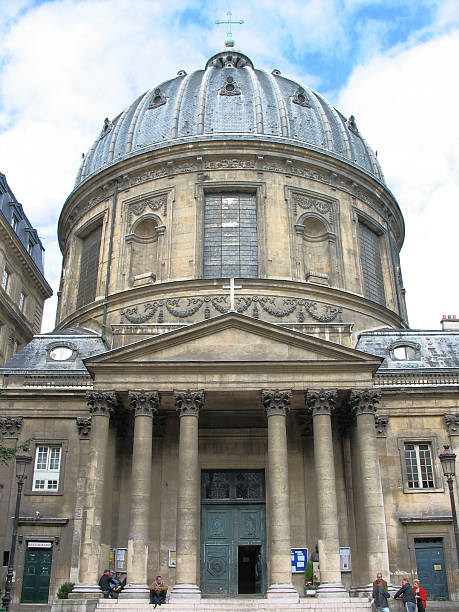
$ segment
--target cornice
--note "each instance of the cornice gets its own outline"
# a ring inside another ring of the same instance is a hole
[[[383,217],[390,219],[399,248],[403,245],[404,233],[404,223],[401,211],[393,195],[383,183],[348,161],[313,147],[300,146],[281,138],[234,138],[230,136],[225,139],[208,137],[160,144],[160,146],[134,153],[89,177],[71,193],[64,204],[59,220],[58,229],[59,241],[62,252],[71,227],[67,223],[71,215],[75,222],[94,206],[112,196],[114,180],[118,181],[118,193],[142,183],[160,178],[171,178],[182,173],[198,173],[198,180],[208,181],[207,172],[235,170],[253,170],[258,176],[266,172],[274,172],[311,179],[328,185],[334,190],[338,189],[375,206]],[[82,204],[85,210],[77,212]]]

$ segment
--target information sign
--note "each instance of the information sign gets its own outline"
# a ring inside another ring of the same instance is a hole
[[[303,573],[305,569],[308,558],[308,548],[291,548],[291,557],[292,573]]]

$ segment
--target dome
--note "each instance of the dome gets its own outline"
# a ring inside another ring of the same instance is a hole
[[[273,70],[271,74],[254,68],[250,58],[235,50],[225,50],[209,59],[204,70],[198,70],[188,74],[181,69],[175,78],[161,83],[139,97],[112,121],[105,119],[102,131],[85,157],[78,173],[76,186],[92,175],[124,159],[147,151],[189,142],[216,140],[246,140],[265,142],[282,142],[329,155],[355,166],[384,183],[384,177],[375,155],[361,135],[352,115],[348,120],[317,92],[282,76],[279,70]]]

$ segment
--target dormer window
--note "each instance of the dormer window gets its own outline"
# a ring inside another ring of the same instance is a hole
[[[19,223],[19,219],[13,214],[11,218],[11,226],[14,231],[17,232],[18,227]]]
[[[33,247],[34,246],[32,242],[30,241],[29,240],[27,250],[29,255],[32,255]]]
[[[411,360],[415,359],[416,353],[415,349],[413,347],[405,345],[397,347],[393,349],[393,354],[395,359],[400,360]]]

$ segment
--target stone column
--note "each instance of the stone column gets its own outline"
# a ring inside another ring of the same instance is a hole
[[[79,582],[71,593],[71,597],[96,598],[102,596],[98,584],[103,517],[104,487],[109,427],[109,418],[117,404],[116,394],[112,391],[108,392],[93,391],[95,392],[87,392],[86,397],[91,417],[91,434],[89,447],[84,505],[84,525],[81,544]]]
[[[128,543],[127,564],[129,582],[120,595],[120,598],[140,599],[149,599],[150,592],[147,581],[147,569],[149,545],[149,524],[151,497],[153,417],[158,410],[160,401],[158,392],[132,391],[129,395],[129,408],[134,414],[134,435],[132,465],[130,510]]]
[[[199,563],[198,544],[200,504],[199,485],[198,436],[198,423],[199,411],[204,404],[205,390],[191,390],[183,391],[174,391],[176,408],[180,415],[179,467],[176,533],[176,583],[171,593],[171,602],[186,602],[200,601],[201,593],[196,583]]]
[[[384,578],[390,583],[390,576],[386,525],[379,459],[375,425],[375,415],[380,396],[380,391],[371,389],[364,389],[360,390],[352,390],[349,399],[350,407],[357,420],[357,441],[360,460],[360,466],[362,494],[361,499],[364,521],[364,535],[366,543],[366,564],[364,564],[363,579],[365,584],[372,583],[378,572],[382,572]]]
[[[267,592],[268,599],[277,599],[287,602],[295,603],[299,601],[298,593],[292,584],[291,575],[290,511],[289,500],[288,461],[286,426],[286,414],[290,407],[291,390],[263,389],[260,396],[268,418],[268,475],[269,505],[270,567],[271,583]]]
[[[306,406],[313,419],[314,449],[315,472],[317,485],[318,527],[318,540],[320,571],[320,585],[318,591],[318,597],[349,597],[347,592],[341,581],[341,568],[339,548],[339,528],[336,486],[331,419],[331,415],[335,408],[336,390],[323,390],[317,391],[308,390],[305,395]]]

